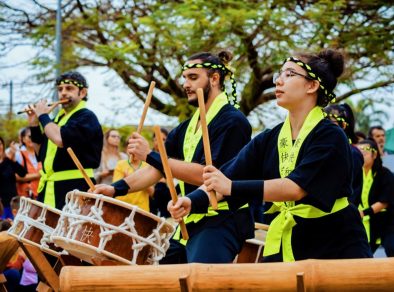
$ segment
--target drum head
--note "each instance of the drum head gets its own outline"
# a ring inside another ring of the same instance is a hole
[[[60,222],[52,236],[52,240],[71,254],[93,264],[99,260],[115,260],[125,264],[135,264],[142,265],[151,263],[152,254],[162,253],[164,255],[167,248],[170,235],[173,231],[173,227],[162,219],[140,209],[136,206],[101,195],[75,191],[67,194],[66,204],[63,210]]]
[[[9,234],[24,243],[34,245],[50,255],[59,256],[63,249],[55,246],[53,242],[50,241],[50,236],[56,226],[60,216],[61,211],[50,207],[42,203],[28,198],[22,197],[21,200],[21,206],[14,220],[14,224],[8,231]]]

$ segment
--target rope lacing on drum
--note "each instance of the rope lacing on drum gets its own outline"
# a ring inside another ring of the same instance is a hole
[[[19,228],[20,224],[24,225],[22,229],[17,235],[18,241],[23,241],[23,239],[35,245],[39,246],[40,249],[49,253],[58,255],[63,254],[69,254],[64,250],[60,251],[56,251],[50,248],[48,244],[51,240],[50,237],[54,230],[54,229],[46,224],[47,207],[41,203],[36,203],[41,205],[41,211],[40,216],[34,219],[29,216],[29,213],[32,207],[31,200],[24,197],[22,197],[20,201],[20,205],[18,213],[14,220],[14,223],[11,227],[9,231],[10,234],[15,236],[16,231],[15,229]],[[39,244],[29,239],[25,238],[26,234],[32,227],[42,231],[42,236]]]
[[[102,253],[106,256],[128,264],[136,264],[139,251],[149,244],[151,247],[151,253],[148,260],[156,265],[160,259],[164,257],[166,251],[169,246],[168,240],[171,235],[166,233],[160,234],[160,230],[164,227],[165,222],[162,218],[156,229],[152,230],[152,234],[146,238],[139,235],[135,229],[134,218],[138,208],[134,205],[131,209],[130,215],[126,218],[122,224],[118,226],[112,225],[105,222],[102,217],[103,214],[102,207],[105,200],[109,200],[108,197],[101,195],[95,195],[95,204],[91,208],[89,214],[85,215],[79,215],[81,212],[80,200],[81,194],[88,197],[93,195],[86,193],[82,193],[75,190],[67,194],[66,199],[66,204],[63,210],[58,226],[54,232],[54,236],[63,237],[66,232],[64,221],[67,219],[68,225],[67,239],[64,241],[77,241],[76,237],[83,224],[89,223],[100,226],[100,242],[98,246],[98,252]],[[121,257],[105,251],[105,246],[108,241],[112,239],[112,235],[116,233],[121,233],[129,236],[132,240],[133,257],[130,262]],[[124,205],[125,203],[119,201],[119,204]],[[128,208],[131,206],[127,204]]]

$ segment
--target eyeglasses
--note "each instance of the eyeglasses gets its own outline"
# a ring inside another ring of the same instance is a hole
[[[110,137],[115,138],[121,139],[119,138],[122,138],[118,135],[110,135]]]
[[[274,85],[279,77],[285,82],[291,77],[296,76],[300,76],[305,78],[309,80],[313,80],[311,77],[307,76],[292,70],[283,70],[285,71],[280,70],[279,72],[273,74],[273,84],[274,82]]]

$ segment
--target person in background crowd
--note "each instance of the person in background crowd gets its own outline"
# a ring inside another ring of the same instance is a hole
[[[15,161],[15,154],[17,150],[13,141],[11,144],[8,158],[5,152],[5,146],[4,141],[2,137],[0,137],[0,198],[4,208],[2,219],[12,219],[14,218],[11,210],[10,203],[12,197],[17,196],[16,181],[16,174],[23,178],[26,175],[26,171],[20,164]]]
[[[22,268],[23,264],[27,257],[20,246],[8,262],[5,269],[4,274],[7,280],[6,285],[7,291],[12,291],[19,292],[19,283],[21,276]],[[0,241],[9,241],[11,236],[7,234],[7,230],[11,227],[12,222],[11,218],[6,220],[3,220],[0,224]],[[19,202],[20,198],[19,196],[14,196],[11,200],[10,204],[13,217],[17,214],[19,206]]]
[[[368,138],[373,139],[377,144],[379,148],[380,157],[382,158],[383,156],[387,154],[384,150],[385,142],[386,142],[385,131],[382,126],[378,125],[378,126],[371,126],[368,132]]]
[[[150,211],[149,200],[153,194],[154,190],[154,186],[149,186],[142,190],[134,192],[130,192],[125,195],[120,196],[116,196],[115,199],[121,200],[130,204],[135,205],[144,210],[148,212]],[[132,160],[128,159],[119,160],[116,165],[113,176],[113,181],[117,181],[122,179],[132,174],[138,170],[147,166],[147,163],[143,161],[136,159],[133,155]]]
[[[37,193],[38,185],[40,177],[40,171],[42,168],[41,162],[38,162],[35,152],[33,143],[31,140],[31,133],[29,128],[23,128],[20,132],[20,137],[22,145],[19,151],[15,154],[16,161],[26,169],[27,173],[24,178],[17,175],[17,191],[19,196],[24,196],[36,199]]]
[[[103,148],[101,156],[101,160],[99,168],[95,170],[95,176],[97,183],[111,184],[113,180],[114,170],[119,160],[127,160],[128,158],[126,153],[120,151],[119,144],[120,146],[121,137],[118,131],[114,129],[109,129],[104,136],[104,141]]]
[[[27,258],[23,263],[23,268],[21,277],[18,289],[18,292],[33,292],[37,291],[38,281],[38,276],[36,271],[30,260]]]
[[[359,142],[366,139],[367,138],[366,134],[365,134],[361,131],[355,131],[355,134],[357,138],[357,142]]]
[[[371,139],[367,139],[358,143],[357,147],[360,149],[364,157],[363,180],[362,192],[355,203],[359,208],[361,217],[363,218],[363,223],[367,233],[372,252],[374,253],[381,244],[386,252],[387,256],[394,256],[394,196],[394,176],[391,171],[382,165],[382,161],[380,156],[379,147],[375,141]]]

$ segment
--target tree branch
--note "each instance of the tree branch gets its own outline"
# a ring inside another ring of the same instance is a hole
[[[394,79],[392,79],[390,80],[378,82],[366,87],[354,89],[349,91],[346,93],[336,98],[336,101],[339,102],[355,94],[374,89],[388,86],[394,83]]]

